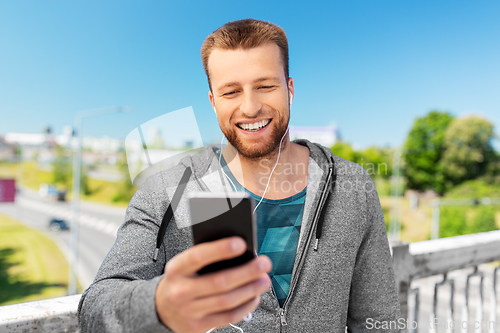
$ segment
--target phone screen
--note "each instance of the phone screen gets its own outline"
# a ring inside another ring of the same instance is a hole
[[[218,194],[199,194],[189,199],[189,203],[192,223],[193,241],[195,245],[200,243],[214,241],[225,237],[238,236],[242,237],[247,243],[247,251],[239,257],[211,264],[201,269],[198,273],[203,274],[213,272],[243,264],[253,259],[256,255],[256,235],[255,218],[252,213],[254,205],[253,199],[246,195],[242,196],[242,193],[228,193],[228,197],[224,194],[219,195]]]

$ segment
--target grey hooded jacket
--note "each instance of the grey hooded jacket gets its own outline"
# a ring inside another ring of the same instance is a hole
[[[250,322],[234,323],[246,332],[339,332],[355,332],[395,332],[400,315],[391,257],[382,212],[374,182],[362,167],[333,155],[329,149],[303,140],[296,141],[310,149],[307,190],[301,231],[289,295],[282,309],[271,289],[261,296],[261,302]],[[155,291],[168,260],[192,245],[187,201],[183,195],[168,226],[156,261],[153,261],[157,235],[164,214],[186,167],[191,166],[193,173],[184,192],[207,191],[220,192],[231,187],[220,174],[220,167],[213,148],[208,148],[197,155],[183,159],[178,166],[149,177],[135,194],[128,207],[124,223],[119,229],[116,242],[102,264],[93,284],[83,293],[78,310],[79,323],[82,332],[173,332],[160,322],[155,309]],[[228,326],[215,332],[238,332],[235,328]],[[324,220],[318,231],[318,223],[322,214]],[[394,329],[377,329],[377,327],[390,327]]]

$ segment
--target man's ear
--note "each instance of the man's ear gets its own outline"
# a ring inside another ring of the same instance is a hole
[[[292,104],[294,97],[294,85],[293,78],[289,77],[288,84],[289,97],[289,101],[290,105]]]
[[[209,99],[214,111],[216,114],[217,116],[217,111],[216,111],[214,98],[212,92],[213,91],[209,91],[208,93]]]

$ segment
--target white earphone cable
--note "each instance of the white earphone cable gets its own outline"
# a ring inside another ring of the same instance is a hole
[[[273,173],[278,164],[280,155],[282,141],[288,132],[289,128],[288,126],[286,131],[282,137],[280,142],[277,160],[271,172],[265,189],[263,193],[259,202],[254,209],[253,214],[255,214],[255,212],[263,200],[268,188]]]

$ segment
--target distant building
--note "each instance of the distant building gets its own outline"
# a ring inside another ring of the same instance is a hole
[[[16,156],[16,145],[11,143],[8,143],[4,138],[0,137],[0,161],[7,161],[12,162],[16,161],[17,157]]]
[[[120,158],[120,154],[123,150],[123,140],[107,137],[96,138],[94,137],[83,137],[81,142],[82,150],[82,163],[85,165],[95,165],[102,164],[115,165]],[[74,147],[75,143],[74,138],[68,141],[69,147]]]
[[[73,145],[74,145],[73,128],[70,126],[65,126],[63,130],[63,134],[59,135],[55,137],[56,142],[61,146],[67,149],[72,149]]]
[[[19,144],[25,147],[41,147],[44,143],[48,141],[50,134],[38,133],[16,133],[12,132],[10,133],[6,133],[4,137],[5,141],[9,143],[14,143]]]
[[[91,137],[84,137],[82,140],[82,149],[105,154],[110,153],[115,153],[123,150],[123,140],[116,139],[108,137],[95,138]]]
[[[41,162],[48,162],[52,160],[54,156],[54,150],[58,145],[51,134],[43,133],[6,133],[4,137],[5,141],[9,144],[18,145],[21,149],[21,156],[22,160],[31,160],[37,158]]]
[[[15,154],[15,146],[21,147],[22,160],[36,160],[41,163],[51,163],[54,159],[56,155],[56,147],[63,147],[68,150],[72,150],[75,145],[75,139],[73,136],[72,127],[66,126],[62,135],[55,136],[47,132],[45,133],[6,133],[4,138],[0,140],[0,160],[8,159],[10,155]],[[83,164],[108,164],[112,165],[116,164],[119,157],[119,153],[123,150],[123,140],[116,139],[108,137],[97,138],[89,137],[82,138],[82,160]]]
[[[339,132],[336,126],[331,125],[331,126],[318,127],[312,126],[290,126],[289,130],[290,132],[290,140],[301,139],[306,139],[312,142],[315,142],[327,147],[333,146],[336,142],[340,140]]]

